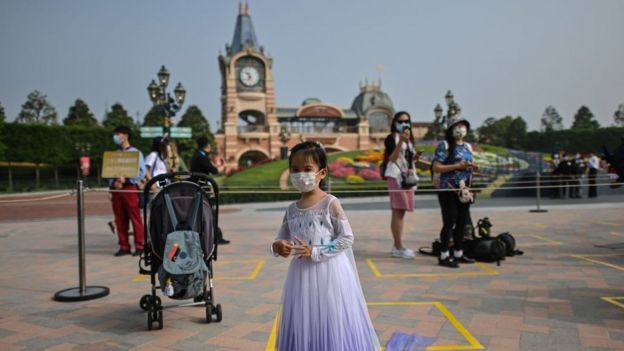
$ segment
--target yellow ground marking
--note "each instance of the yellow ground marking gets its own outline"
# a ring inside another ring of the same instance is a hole
[[[378,278],[398,278],[421,277],[437,277],[460,276],[466,276],[489,275],[498,275],[499,273],[494,269],[482,263],[478,262],[475,263],[476,266],[482,269],[482,271],[472,272],[441,273],[407,273],[387,274],[381,273],[371,258],[366,260],[374,275]],[[389,260],[398,260],[396,259],[386,259]]]
[[[367,306],[395,306],[418,305],[434,305],[444,316],[458,332],[468,343],[463,345],[432,345],[427,347],[426,350],[431,351],[469,350],[483,350],[484,346],[469,332],[441,302],[433,301],[429,302],[407,301],[396,301],[392,302],[369,302]],[[268,351],[274,351],[276,347],[277,330],[280,316],[280,312],[278,311],[275,318],[271,332],[265,350]],[[381,347],[381,351],[385,350],[385,347]]]
[[[148,279],[148,276],[146,275],[139,275],[134,278],[133,278],[132,282],[139,282],[144,281]]]
[[[275,318],[274,321],[266,348],[266,351],[272,351],[276,350],[276,344],[277,332],[280,316],[280,309],[277,313]]]
[[[231,260],[215,261],[214,265],[220,264],[245,263],[256,263],[254,270],[248,275],[244,276],[235,276],[219,275],[213,278],[216,280],[252,280],[256,279],[259,273],[263,267],[265,263],[265,259],[257,260],[252,259],[250,260]],[[147,280],[149,276],[145,275],[137,275],[131,282],[139,282]]]
[[[499,187],[505,184],[511,177],[510,175],[505,175],[503,176],[499,176],[495,181],[491,183],[485,188],[481,189],[478,195],[478,197],[485,198],[490,198],[493,192]]]
[[[616,301],[619,300],[624,300],[624,297],[601,297],[603,300],[613,304],[622,308],[624,308],[624,303]]]
[[[622,266],[612,264],[594,259],[588,257],[605,257],[622,256],[619,254],[611,254],[609,255],[571,255],[571,258],[572,257],[590,262],[609,267],[622,271],[624,271],[624,267]]]
[[[610,232],[609,234],[613,236],[615,236],[624,237],[624,233],[620,232]]]
[[[214,265],[225,263],[223,264],[240,263],[252,263],[257,262],[256,266],[249,276],[228,276],[220,275],[217,277],[215,277],[215,280],[252,280],[256,278],[265,263],[264,259],[259,260],[255,260],[230,260],[216,261],[219,262]]]
[[[520,235],[520,237],[527,236],[535,238],[543,241],[547,243],[534,243],[522,244],[521,247],[542,246],[560,245],[563,244],[559,241],[552,240],[542,236],[534,234],[530,234],[526,235]]]

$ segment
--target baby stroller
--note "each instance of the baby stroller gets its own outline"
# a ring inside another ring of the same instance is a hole
[[[208,323],[222,320],[221,304],[214,305],[212,261],[217,259],[217,241],[215,235],[218,224],[218,186],[213,179],[203,173],[172,173],[159,175],[148,182],[143,193],[146,203],[144,210],[144,223],[147,234],[144,251],[139,260],[139,274],[150,275],[151,285],[151,293],[140,297],[140,307],[147,312],[148,331],[153,329],[153,324],[157,322],[157,329],[163,329],[163,311],[161,298],[156,294],[157,289],[161,289],[165,296],[175,299],[188,299],[193,298],[195,302],[203,301],[206,311],[206,319]],[[200,273],[195,273],[194,278],[199,274],[200,279],[191,281],[195,286],[184,287],[178,278],[192,275],[167,275],[166,269],[178,256],[178,262],[191,259],[191,252],[197,253],[194,258],[196,263],[203,268]],[[186,249],[181,251],[176,242],[171,248],[171,240],[167,241],[168,235],[172,238],[178,234],[192,234],[195,239],[194,246],[182,247]],[[178,290],[175,294],[168,292],[171,287],[171,279],[163,283],[163,274],[167,277],[176,277],[173,285]],[[150,190],[155,183],[161,190],[150,199]],[[150,212],[148,217],[148,207]]]

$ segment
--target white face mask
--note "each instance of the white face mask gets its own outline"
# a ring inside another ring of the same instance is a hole
[[[296,188],[301,192],[306,193],[304,192],[309,192],[315,189],[319,185],[316,179],[316,175],[321,171],[317,172],[305,172],[291,173],[290,177],[293,185]]]
[[[464,126],[458,126],[453,129],[453,135],[456,140],[463,139],[467,134],[467,128]]]

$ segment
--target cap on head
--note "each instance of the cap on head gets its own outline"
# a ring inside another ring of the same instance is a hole
[[[454,126],[460,123],[462,123],[466,124],[468,130],[470,130],[470,122],[462,117],[460,116],[456,116],[449,118],[447,121],[447,130],[451,130]]]

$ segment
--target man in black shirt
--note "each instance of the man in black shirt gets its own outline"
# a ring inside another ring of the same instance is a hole
[[[211,145],[207,137],[199,137],[197,141],[198,150],[192,158],[191,161],[190,172],[196,172],[203,173],[209,175],[214,175],[218,174],[218,170],[212,163],[210,159],[211,151]]]
[[[190,171],[192,172],[203,173],[207,175],[214,175],[218,174],[218,170],[212,163],[210,159],[211,151],[211,145],[207,137],[201,137],[197,139],[197,145],[198,149],[194,155],[191,160]],[[216,237],[219,244],[228,244],[231,242],[223,238],[222,232],[220,228],[217,228]]]

